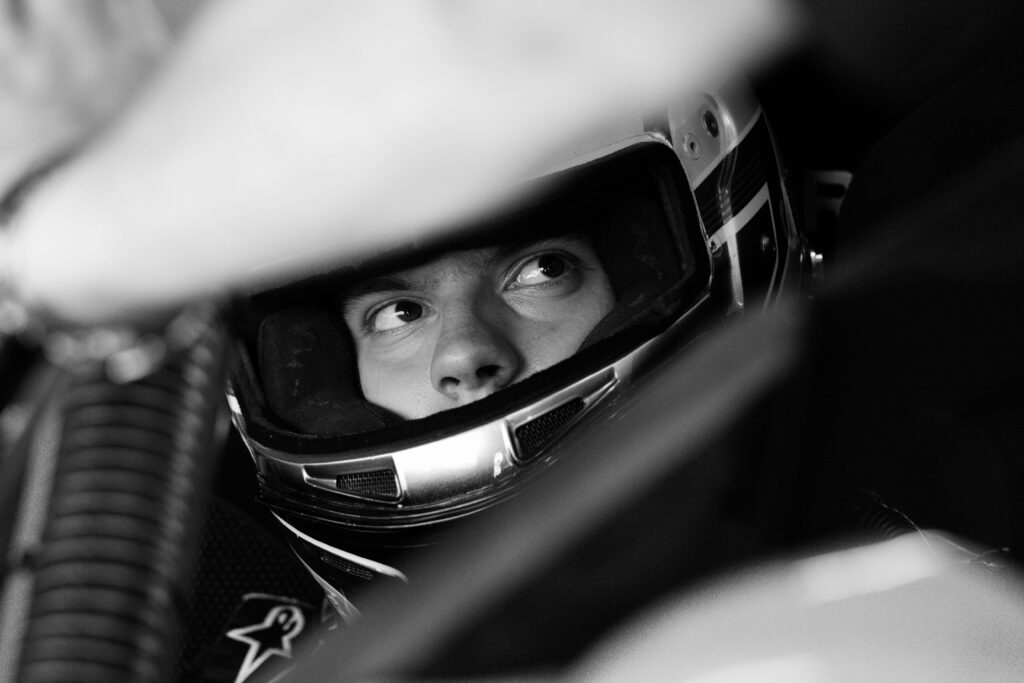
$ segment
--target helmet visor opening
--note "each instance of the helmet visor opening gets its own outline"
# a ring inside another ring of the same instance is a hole
[[[386,256],[252,297],[234,389],[251,436],[292,453],[320,453],[369,448],[398,439],[414,441],[491,420],[495,414],[515,409],[624,355],[661,332],[693,307],[710,286],[710,259],[690,189],[676,156],[664,144],[644,143],[622,150],[580,168],[564,171],[551,178],[546,190],[522,205],[454,238],[414,249],[394,250]],[[614,293],[614,304],[586,335],[572,355],[546,369],[474,403],[414,420],[404,420],[365,399],[359,380],[359,359],[342,311],[346,293],[371,278],[429,263],[453,251],[480,249],[499,245],[508,250],[561,235],[585,240],[594,251]]]

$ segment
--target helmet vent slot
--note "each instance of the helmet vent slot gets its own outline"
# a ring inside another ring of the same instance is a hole
[[[357,564],[329,554],[321,553],[320,558],[322,562],[335,569],[355,577],[366,580],[371,580],[375,576],[374,572]]]
[[[555,436],[574,418],[584,409],[585,405],[583,398],[574,398],[533,419],[517,427],[514,432],[515,438],[518,448],[518,456],[521,461],[528,462],[537,456],[551,440]]]
[[[340,491],[360,496],[397,500],[400,494],[398,483],[395,473],[389,469],[375,469],[338,475],[335,479],[335,485]]]

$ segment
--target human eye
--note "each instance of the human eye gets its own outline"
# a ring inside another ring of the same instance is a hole
[[[366,317],[366,329],[372,333],[392,332],[417,321],[423,318],[428,312],[424,304],[410,299],[400,299],[385,303],[370,309]]]
[[[577,275],[578,263],[571,255],[558,251],[546,251],[523,258],[514,266],[508,279],[506,288],[514,290],[532,287],[546,287],[569,282]]]

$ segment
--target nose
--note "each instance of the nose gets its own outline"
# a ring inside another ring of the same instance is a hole
[[[502,329],[500,321],[488,320],[472,311],[449,311],[446,315],[431,364],[431,381],[436,390],[461,405],[480,399],[508,385],[519,370],[520,360],[512,342]]]

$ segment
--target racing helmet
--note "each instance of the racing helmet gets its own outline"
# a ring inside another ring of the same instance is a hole
[[[295,552],[345,618],[355,614],[351,600],[365,587],[380,580],[409,580],[400,567],[409,549],[440,543],[464,522],[496,507],[558,461],[559,445],[605,414],[664,359],[717,322],[740,311],[770,306],[779,291],[806,278],[810,262],[795,220],[781,166],[765,115],[749,88],[734,84],[675,101],[657,116],[628,121],[545,174],[538,190],[492,217],[433,242],[398,247],[385,254],[252,295],[246,300],[236,365],[227,390],[234,421],[256,464],[260,499],[282,524]],[[408,421],[367,400],[362,393],[353,341],[338,309],[338,292],[368,277],[423,263],[450,251],[567,231],[586,234],[608,278],[616,302],[571,357],[470,404]]]

